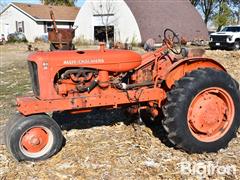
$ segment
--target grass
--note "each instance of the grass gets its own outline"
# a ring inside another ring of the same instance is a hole
[[[0,55],[1,55],[0,62],[0,102],[1,106],[0,111],[1,116],[0,119],[0,124],[3,124],[11,115],[15,113],[16,109],[15,105],[16,99],[17,96],[21,96],[30,91],[31,91],[31,87],[28,69],[27,62],[26,60],[29,53],[29,52],[25,51],[27,50],[27,44],[25,43],[15,43],[11,44],[7,44],[3,46],[0,47],[1,52]]]

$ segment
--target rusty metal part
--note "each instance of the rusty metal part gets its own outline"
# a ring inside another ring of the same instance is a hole
[[[126,110],[128,114],[133,115],[134,115],[138,113],[139,106],[138,105],[134,105],[132,106],[127,108]]]
[[[58,46],[60,44],[64,45],[65,44],[70,44],[75,35],[75,30],[73,29],[58,29],[57,32],[54,30],[48,32],[48,40],[52,43],[53,43]]]
[[[53,100],[46,100],[42,101],[34,97],[29,97],[17,98],[18,111],[26,115],[34,114],[44,112],[63,111],[65,110],[90,109],[98,107],[103,107],[107,106],[109,107],[116,108],[122,105],[138,103],[142,102],[155,101],[160,102],[166,98],[166,94],[164,90],[159,88],[155,88],[143,89],[141,91],[137,90],[129,90],[128,93],[114,89],[110,88],[97,95],[96,92],[100,90],[96,88],[88,94],[89,93],[85,93],[85,95],[79,96],[74,97],[76,98],[61,98]]]
[[[58,29],[57,28],[54,14],[52,10],[50,10],[50,16],[53,22],[54,31],[57,33],[58,33]]]
[[[98,84],[98,80],[96,79],[92,81],[89,83],[90,84],[86,86],[78,85],[76,87],[79,92],[87,92],[85,91],[89,92],[93,90]]]
[[[144,70],[140,69],[137,73],[137,75],[136,79],[137,81],[135,82],[139,83],[149,81],[153,81],[153,79],[152,70],[147,68],[143,69]]]
[[[216,87],[212,87],[204,90],[197,95],[192,101],[189,108],[188,113],[188,126],[193,136],[200,140],[200,141],[207,142],[215,141],[219,139],[225,135],[228,131],[232,125],[235,113],[235,109],[233,100],[228,92],[220,88]]]
[[[168,48],[170,50],[175,54],[181,54],[182,48],[181,40],[180,40],[178,36],[173,30],[169,29],[165,29],[164,32],[164,38],[163,42]]]
[[[147,87],[152,86],[156,83],[152,81],[145,81],[145,82],[133,84],[126,84],[124,83],[118,84],[117,88],[118,86],[118,88],[123,90],[127,90],[140,87]],[[157,85],[158,84],[159,84],[163,81],[158,81]]]
[[[76,69],[66,70],[62,75],[61,73],[61,78],[64,79],[68,78],[70,77],[72,81],[77,82],[90,81],[93,76],[93,75],[97,73],[97,71],[95,70],[80,68]]]
[[[103,88],[107,88],[109,85],[109,78],[110,80],[109,76],[109,72],[107,71],[99,71],[98,76],[98,85]]]
[[[55,17],[53,12],[51,9],[50,14],[50,16],[52,20],[53,26],[53,27],[52,31],[49,31],[48,34],[48,40],[50,41],[52,48],[53,48],[56,50],[72,50],[73,48],[72,41],[75,35],[75,29],[69,29],[57,28]]]
[[[83,113],[87,113],[93,111],[90,109],[83,109],[79,110],[72,110],[68,111],[69,113],[74,115],[77,114]]]

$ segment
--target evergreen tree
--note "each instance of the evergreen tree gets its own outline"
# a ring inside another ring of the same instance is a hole
[[[56,6],[60,5],[71,6],[75,6],[75,2],[78,0],[41,0],[42,4],[47,5],[56,5]]]

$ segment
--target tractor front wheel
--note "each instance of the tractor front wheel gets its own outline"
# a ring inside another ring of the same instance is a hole
[[[209,152],[215,152],[222,148],[226,147],[231,139],[235,136],[240,123],[240,95],[235,81],[225,72],[207,68],[193,71],[178,81],[170,92],[168,93],[167,102],[163,109],[165,118],[163,122],[163,125],[168,135],[169,140],[178,148],[180,148],[188,152],[196,153]]]
[[[47,159],[56,153],[61,149],[63,141],[63,137],[61,131],[61,130],[56,122],[46,114],[31,115],[26,117],[22,115],[18,114],[14,120],[8,122],[6,127],[9,127],[5,131],[5,143],[9,151],[13,156],[16,160],[20,161],[24,160],[29,161],[35,161]]]

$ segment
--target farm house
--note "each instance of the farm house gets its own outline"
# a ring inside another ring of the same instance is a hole
[[[11,33],[20,32],[24,33],[28,41],[33,42],[35,38],[39,37],[46,36],[48,31],[52,28],[52,21],[49,13],[51,9],[55,14],[57,26],[60,28],[72,28],[76,17],[80,9],[76,7],[54,6],[50,6],[37,4],[15,3],[10,3],[0,14],[0,31],[2,35],[3,33],[6,39],[7,35]]]

